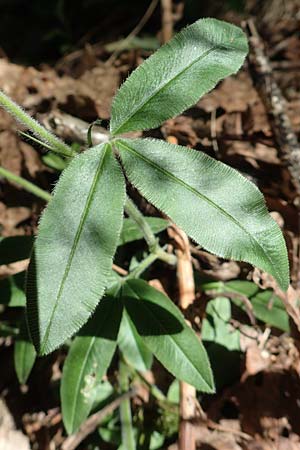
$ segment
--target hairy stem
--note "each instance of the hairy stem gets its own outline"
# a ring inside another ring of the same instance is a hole
[[[5,109],[12,115],[20,122],[29,128],[33,133],[44,141],[49,144],[52,150],[65,156],[74,156],[76,153],[66,144],[46,129],[28,114],[17,104],[5,94],[0,90],[0,105]]]
[[[38,187],[34,184],[30,182],[19,176],[18,176],[2,167],[0,167],[0,176],[4,177],[8,180],[13,182],[16,183],[22,187],[27,191],[48,202],[51,198],[51,194],[44,190]]]
[[[155,253],[151,253],[143,260],[126,276],[126,280],[134,278],[139,278],[140,275],[157,259],[158,259],[158,255]]]
[[[155,236],[151,228],[145,219],[143,215],[131,199],[127,197],[125,205],[125,211],[128,216],[135,221],[143,233],[145,239],[149,248],[150,252],[155,255],[159,259],[171,265],[176,265],[176,259],[175,255],[169,254],[162,249],[158,244],[158,240]]]

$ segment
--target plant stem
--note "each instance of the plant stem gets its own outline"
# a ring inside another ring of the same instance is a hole
[[[157,258],[171,265],[176,265],[176,259],[175,255],[169,254],[166,252],[159,246],[158,241],[153,232],[151,228],[145,219],[143,215],[131,199],[127,197],[125,205],[125,211],[129,217],[133,219],[142,231],[148,246],[151,253],[156,255]]]
[[[124,279],[129,280],[127,279],[138,278],[157,258],[158,260],[158,255],[155,253],[150,253],[147,257],[138,264],[137,267],[132,270]]]
[[[140,371],[136,370],[135,369],[135,373],[140,379],[146,386],[151,394],[151,395],[159,401],[167,402],[168,400],[166,396],[163,393],[155,384],[151,384],[144,376]]]
[[[125,398],[120,405],[120,417],[121,421],[122,441],[122,446],[127,450],[136,450],[135,440],[134,437],[132,423],[131,406],[129,398]],[[119,382],[121,390],[124,392],[128,391],[129,385],[129,370],[127,366],[120,355],[119,370]]]
[[[54,149],[52,150],[65,156],[73,156],[76,154],[70,147],[49,131],[40,124],[28,114],[17,104],[5,94],[0,90],[0,105],[4,108],[20,122],[28,127],[33,133],[51,146]]]
[[[19,176],[18,176],[2,167],[0,167],[0,176],[4,177],[10,181],[14,182],[23,187],[24,189],[40,198],[48,202],[52,197],[51,194],[44,190],[38,187],[34,184],[30,182]]]

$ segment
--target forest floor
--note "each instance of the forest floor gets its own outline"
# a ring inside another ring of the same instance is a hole
[[[297,138],[300,134],[300,15],[298,2],[273,2],[274,7],[254,9],[256,26],[271,68],[271,80],[276,83],[282,96],[279,101],[290,122],[278,131],[278,118],[271,100],[270,77],[260,71],[255,52],[260,43],[254,39],[249,59],[238,74],[225,80],[184,114],[164,123],[162,127],[146,134],[201,150],[239,170],[259,187],[263,193],[269,210],[284,232],[289,252],[292,287],[283,301],[289,316],[291,332],[287,333],[261,323],[254,327],[254,335],[250,338],[245,336],[237,314],[235,325],[240,331],[242,353],[235,368],[227,354],[220,354],[218,370],[226,374],[215,395],[201,397],[201,411],[193,425],[198,449],[300,450],[300,312],[295,299],[300,290],[300,243],[299,186],[289,151],[296,151],[284,134],[294,133]],[[4,55],[0,60],[0,87],[35,117],[62,137],[80,141],[77,118],[89,123],[100,118],[104,127],[109,119],[112,97],[125,77],[151,53],[143,48],[127,49],[114,53],[100,45],[87,45],[82,49],[63,57],[54,66],[30,67],[16,64]],[[64,355],[58,352],[39,362],[33,371],[26,386],[19,386],[13,367],[13,337],[0,337],[1,372],[0,377],[0,448],[8,450],[8,446],[1,446],[1,436],[16,427],[19,432],[14,434],[12,448],[27,449],[29,445],[25,437],[29,438],[31,448],[45,450],[59,448],[64,439],[64,434],[58,400],[54,386],[59,383]],[[0,109],[0,165],[50,191],[59,174],[45,163],[46,151],[18,133],[19,125],[5,112]],[[15,185],[1,179],[0,204],[0,226],[2,237],[36,234],[38,218],[44,206],[43,202]],[[221,260],[190,243],[195,273],[213,280],[226,282],[235,279],[254,281],[263,289],[273,289],[276,295],[281,295],[271,279],[245,264]],[[167,267],[161,265],[150,274],[175,300],[178,293],[174,287],[176,276],[171,276]],[[202,300],[206,305],[208,295],[197,290],[195,302],[185,312],[194,327],[203,316]],[[23,271],[29,263],[25,261],[0,266],[0,278]],[[159,366],[155,365],[153,377],[162,390],[166,390],[171,377]],[[222,18],[240,25],[247,15],[229,12]],[[139,198],[138,193],[132,192],[146,214],[159,214],[152,207]],[[175,436],[169,450],[178,448]],[[93,448],[84,444],[79,448]]]

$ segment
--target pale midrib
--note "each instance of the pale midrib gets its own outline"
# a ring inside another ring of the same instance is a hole
[[[134,288],[130,287],[130,288],[134,293],[134,294],[138,296],[139,302],[140,300],[143,308],[152,316],[155,321],[163,331],[165,336],[175,343],[175,346],[179,352],[180,353],[188,360],[190,365],[197,373],[209,389],[211,389],[211,387],[204,378],[199,372],[197,368],[191,360],[184,352],[181,348],[176,339],[168,331],[164,326],[162,322],[160,322],[150,309],[145,306],[145,302],[141,299],[139,295],[134,289]],[[180,319],[175,316],[175,317],[183,328],[184,330],[184,326],[180,320]],[[167,312],[173,315],[170,311]],[[199,343],[201,345],[200,340]]]
[[[65,282],[69,274],[72,263],[73,258],[75,253],[83,230],[83,226],[89,211],[90,205],[93,199],[95,191],[95,187],[101,174],[103,168],[105,157],[107,153],[108,147],[103,150],[103,154],[94,177],[88,196],[86,203],[86,206],[83,211],[80,220],[76,233],[74,240],[68,259],[64,273],[57,296],[49,321],[45,334],[44,338],[41,345],[41,354],[43,354],[49,335],[52,323],[53,318],[59,303],[59,301],[63,291]]]
[[[268,254],[265,251],[265,250],[259,242],[241,223],[225,210],[215,203],[210,199],[195,189],[179,178],[178,178],[171,173],[154,162],[148,159],[143,155],[142,155],[136,150],[128,146],[121,141],[118,141],[119,145],[123,146],[126,149],[137,156],[145,162],[168,177],[188,190],[208,203],[218,211],[230,220],[242,230],[250,239],[254,241],[261,250],[273,268],[279,279],[281,279],[280,273],[277,270]]]
[[[201,55],[193,61],[187,66],[170,79],[164,84],[159,86],[153,93],[139,104],[126,119],[122,124],[118,126],[118,128],[114,131],[112,133],[113,136],[117,135],[120,129],[122,129],[132,118],[136,113],[148,103],[158,94],[164,89],[168,87],[169,84],[173,82],[179,77],[192,67],[192,66],[208,56],[211,53],[217,49],[219,49],[223,47],[221,46],[213,46],[213,47],[207,50]]]

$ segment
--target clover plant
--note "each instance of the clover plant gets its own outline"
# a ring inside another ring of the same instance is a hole
[[[187,325],[181,312],[167,296],[149,285],[139,275],[158,258],[173,265],[177,258],[162,248],[154,234],[168,225],[166,221],[145,218],[126,194],[125,176],[148,201],[180,227],[199,245],[218,256],[247,262],[271,274],[283,290],[287,289],[289,281],[287,253],[282,233],[268,212],[262,195],[257,187],[235,170],[200,151],[148,138],[131,138],[129,132],[152,129],[187,109],[221,80],[239,70],[247,53],[247,40],[239,27],[213,19],[202,19],[187,27],[157,51],[130,75],[113,99],[109,135],[106,142],[75,155],[73,150],[38,124],[1,92],[0,99],[2,105],[30,128],[50,149],[69,159],[52,194],[33,192],[49,201],[40,219],[38,235],[34,244],[27,276],[27,318],[30,335],[38,355],[47,355],[75,335],[64,365],[61,392],[63,419],[68,433],[74,432],[89,414],[94,404],[96,389],[107,369],[118,345],[125,361],[141,370],[150,369],[153,354],[174,376],[191,384],[202,392],[214,392],[214,381],[205,349],[193,330]],[[145,236],[149,249],[149,255],[126,276],[119,276],[112,269],[113,259],[118,245]],[[25,378],[31,368],[27,365],[23,371],[20,376]],[[9,178],[8,172],[1,168],[0,174]],[[35,190],[23,183],[24,188]]]

